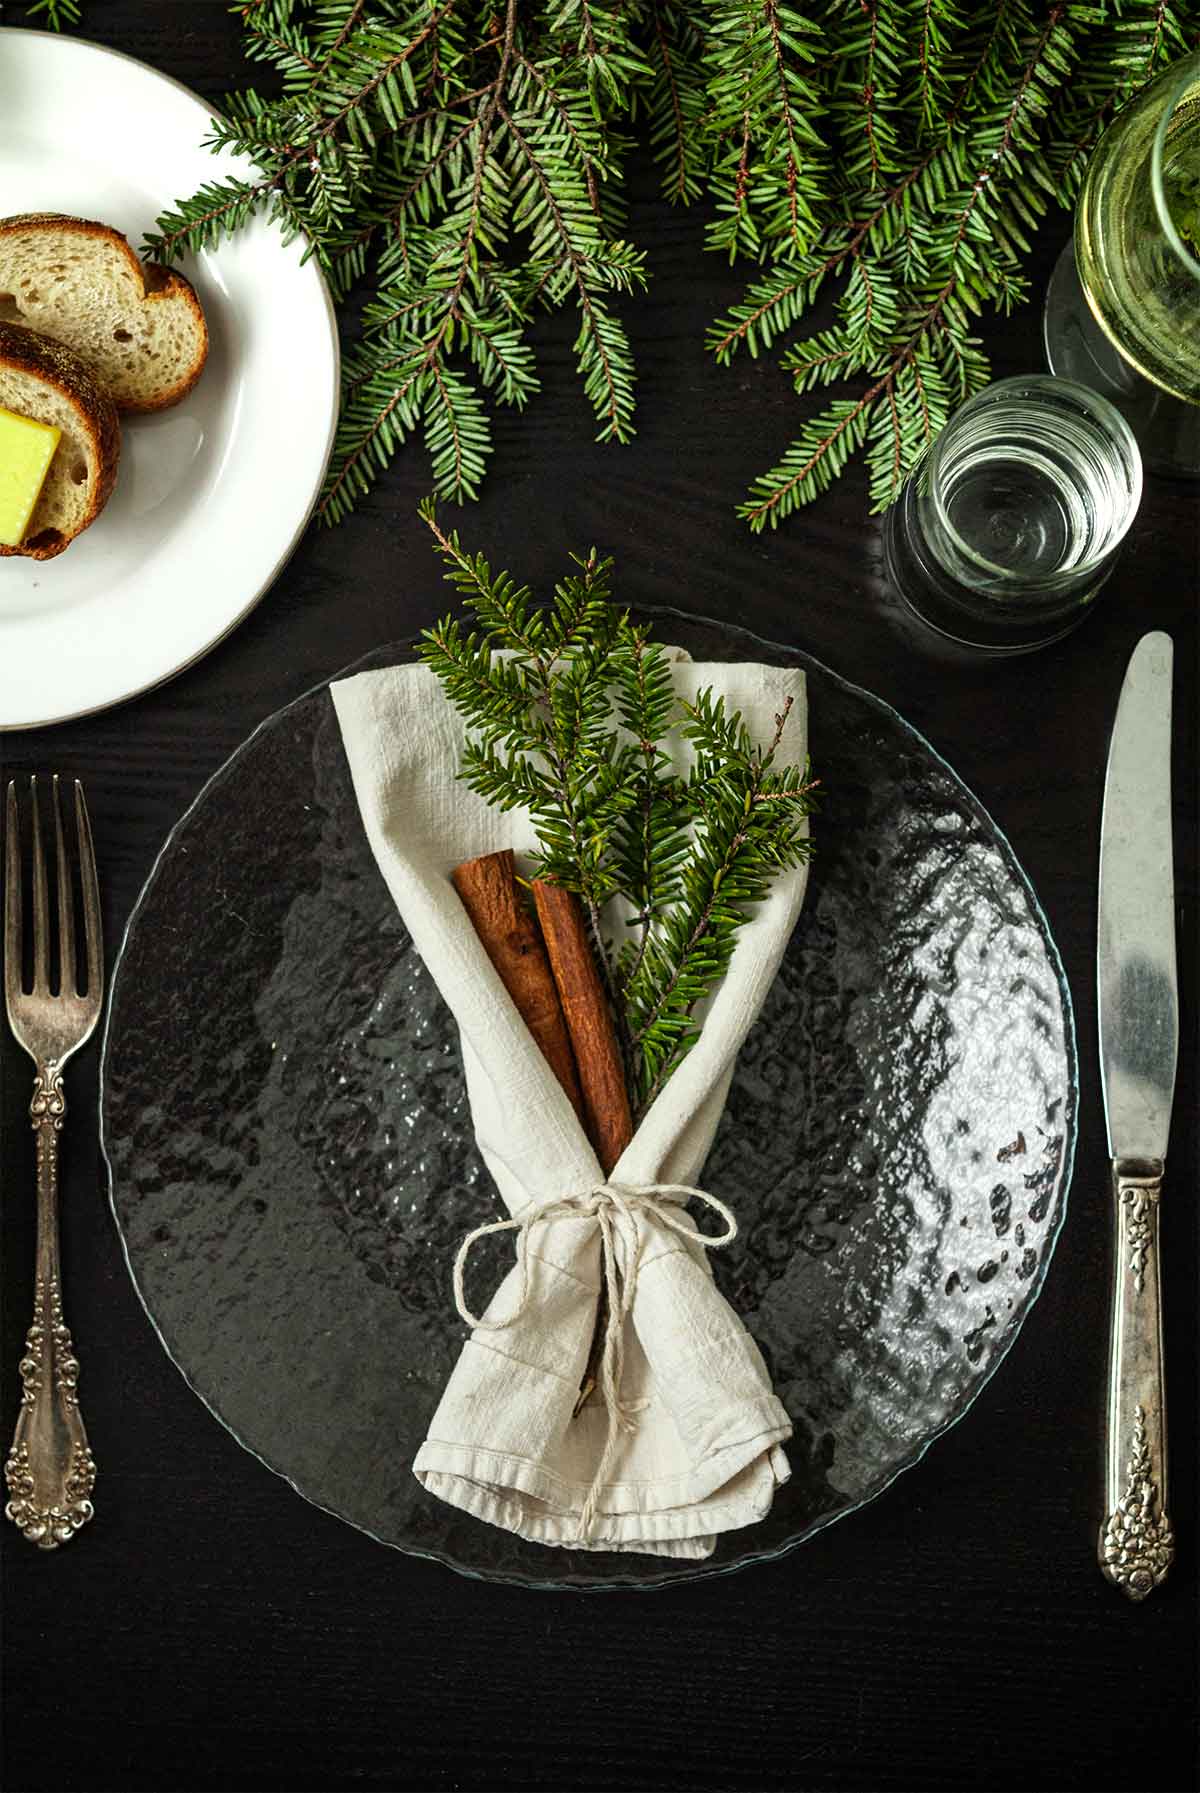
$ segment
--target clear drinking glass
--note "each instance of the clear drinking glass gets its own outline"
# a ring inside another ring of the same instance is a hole
[[[1092,155],[1076,211],[1074,240],[1063,252],[1050,283],[1043,317],[1047,361],[1054,372],[1087,384],[1111,399],[1135,429],[1146,464],[1155,471],[1190,476],[1200,475],[1200,55],[1199,51],[1174,64],[1117,115]]]
[[[912,611],[950,639],[998,653],[1023,652],[1061,637],[1083,619],[1113,567],[1141,499],[1142,471],[1138,446],[1126,421],[1105,398],[1073,382],[1042,374],[997,381],[963,406],[937,438],[884,522],[884,550],[889,579]]]

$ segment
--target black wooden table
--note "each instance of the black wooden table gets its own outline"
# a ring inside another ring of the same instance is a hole
[[[882,580],[879,530],[856,474],[775,537],[751,538],[731,504],[787,440],[796,413],[787,380],[767,359],[722,373],[700,351],[705,325],[739,290],[739,278],[700,250],[703,219],[661,205],[649,167],[636,168],[632,234],[651,248],[652,292],[626,307],[641,372],[638,440],[626,450],[599,447],[573,372],[569,318],[538,331],[544,392],[524,422],[501,415],[495,472],[461,526],[495,561],[547,586],[572,548],[597,544],[617,555],[623,599],[681,605],[800,645],[892,703],[944,753],[1009,833],[1055,929],[1076,999],[1083,1095],[1079,1151],[1067,1218],[1044,1291],[1005,1364],[961,1422],[876,1502],[777,1563],[655,1594],[572,1596],[485,1586],[385,1549],[306,1503],[235,1444],[167,1362],[130,1284],[109,1211],[96,1138],[96,1049],[78,1060],[66,1160],[65,1277],[100,1479],[95,1523],[68,1549],[46,1557],[9,1535],[4,1555],[5,1784],[11,1789],[621,1788],[626,1789],[1178,1789],[1194,1786],[1196,1659],[1196,1348],[1195,894],[1197,494],[1153,482],[1104,604],[1073,638],[1029,658],[989,663],[944,646],[910,622]],[[1177,642],[1177,865],[1185,1036],[1163,1223],[1176,1563],[1168,1585],[1134,1608],[1103,1582],[1095,1566],[1110,1258],[1107,1158],[1098,1079],[1093,968],[1098,830],[1107,735],[1126,657],[1144,629],[1168,629]],[[415,509],[429,476],[417,450],[339,531],[310,533],[260,608],[207,659],[159,691],[79,724],[0,737],[4,776],[52,768],[87,779],[112,947],[168,828],[230,751],[275,708],[374,646],[427,624],[448,602]],[[87,29],[215,99],[243,77],[237,25],[221,0],[88,0]],[[34,1240],[26,1066],[3,1040],[3,1427],[13,1422]],[[1040,366],[1039,318],[1035,307],[984,327],[999,376]],[[1045,278],[1068,225],[1061,217],[1045,229],[1034,280]]]

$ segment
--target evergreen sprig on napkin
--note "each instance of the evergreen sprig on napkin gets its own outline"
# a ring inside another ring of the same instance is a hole
[[[538,836],[535,877],[578,894],[585,909],[591,944],[611,1008],[636,1121],[698,1036],[697,1006],[725,973],[747,912],[766,897],[776,873],[801,863],[811,852],[803,820],[811,811],[814,785],[806,769],[775,764],[791,704],[785,705],[769,742],[753,741],[739,714],[705,690],[690,704],[676,699],[667,653],[611,601],[612,562],[590,553],[557,585],[550,606],[535,605],[531,593],[443,532],[432,504],[421,507],[447,565],[447,576],[473,616],[474,628],[448,617],[424,634],[421,653],[470,729],[460,774],[471,788],[500,808],[528,807]],[[670,749],[673,734],[691,746],[687,774],[677,772]]]
[[[622,299],[647,283],[646,254],[630,237],[625,195],[629,150],[638,131],[648,140],[671,202],[706,201],[706,247],[757,266],[744,298],[711,328],[707,348],[721,362],[786,346],[781,363],[801,398],[796,436],[738,507],[752,529],[773,526],[826,489],[856,453],[866,454],[873,506],[883,508],[953,408],[991,377],[978,319],[1031,297],[1023,267],[1033,230],[1052,204],[1073,204],[1091,148],[1117,107],[1198,39],[1200,0],[829,0],[818,7],[778,0],[565,0],[519,6],[465,0],[249,0],[241,8],[249,54],[272,71],[264,90],[232,95],[210,139],[251,156],[262,173],[212,182],[165,213],[147,246],[160,261],[205,248],[260,209],[308,239],[340,299],[362,294],[362,335],[346,355],[342,421],[319,515],[337,522],[413,435],[423,435],[441,496],[474,496],[493,448],[489,413],[496,403],[523,407],[538,391],[531,325],[542,308],[575,310],[577,363],[600,439],[623,442],[633,433],[635,373]]]

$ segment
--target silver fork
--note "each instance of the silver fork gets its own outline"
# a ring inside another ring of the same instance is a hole
[[[4,1473],[10,1496],[5,1512],[29,1541],[48,1551],[68,1542],[94,1514],[90,1498],[97,1473],[77,1400],[79,1367],[63,1314],[58,1219],[58,1143],[66,1108],[63,1079],[65,1061],[91,1036],[101,1011],[104,975],[98,888],[91,833],[81,784],[74,781],[88,993],[79,995],[76,974],[76,933],[69,866],[65,849],[58,775],[53,776],[53,809],[57,861],[59,989],[52,993],[50,975],[51,923],[36,778],[31,778],[33,990],[25,991],[22,966],[22,892],[19,814],[15,781],[7,790],[4,964],[5,1002],[13,1035],[34,1061],[35,1073],[30,1115],[36,1141],[37,1237],[33,1317],[21,1363],[22,1403]]]

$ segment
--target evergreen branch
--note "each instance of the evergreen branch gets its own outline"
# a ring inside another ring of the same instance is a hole
[[[656,994],[652,1005],[642,1019],[633,1037],[635,1047],[643,1042],[684,980],[707,934],[718,899],[721,884],[736,863],[737,857],[749,837],[749,829],[742,824],[724,845],[716,871],[709,881],[709,888],[700,911],[690,926],[683,948],[665,984]],[[768,765],[778,746],[791,701],[790,696],[786,701],[784,716],[777,719],[776,731],[770,748],[762,763]],[[747,800],[752,805],[761,799],[761,766],[754,769]],[[688,708],[688,713],[694,715],[696,710]]]
[[[989,152],[989,160],[979,170],[972,185],[969,201],[961,214],[952,247],[956,250],[962,242],[977,201],[984,188],[993,177],[996,164],[1002,164],[1009,153],[1015,130],[1034,78],[1040,66],[1048,44],[1066,9],[1064,3],[1051,6],[1045,27],[1023,72],[1005,118],[1003,131],[998,149]]]
[[[967,114],[978,82],[990,63],[1008,22],[1013,0],[997,0],[991,15],[989,30],[983,44],[960,88],[958,95],[946,118],[946,132],[952,131]]]
[[[768,521],[772,527],[805,499],[804,487],[815,478],[817,490],[824,490],[844,464],[847,454],[862,445],[870,419],[869,408],[882,393],[892,403],[892,388],[899,371],[908,364],[922,338],[935,329],[957,281],[952,277],[936,294],[903,343],[894,352],[885,371],[856,402],[833,407],[828,415],[828,429],[812,446],[803,435],[799,457],[794,448],[778,467],[755,483],[755,496],[741,504],[738,512],[757,533]],[[891,496],[899,489],[896,482]]]
[[[751,292],[749,306],[740,308],[718,327],[721,333],[709,340],[708,346],[721,362],[726,362],[736,347],[744,341],[755,356],[760,343],[769,347],[777,328],[785,329],[795,322],[813,295],[813,281],[820,276],[805,273],[796,277],[786,268],[777,279],[769,281]]]
[[[477,394],[463,378],[434,359],[429,360],[430,387],[426,403],[426,435],[438,491],[456,498],[476,496],[485,460],[491,454],[490,434]]]
[[[311,168],[316,159],[318,145],[334,137],[345,120],[367,104],[386,81],[405,65],[436,28],[437,24],[453,10],[456,0],[446,0],[445,4],[403,49],[385,59],[382,64],[305,143],[288,151],[275,175],[245,189],[246,196],[256,198],[273,189],[279,188],[286,172],[303,162]],[[215,225],[233,228],[245,220],[243,215],[231,216],[235,209],[232,204],[208,209],[197,219],[186,221],[184,216],[175,228],[147,237],[147,249],[168,261],[182,249],[202,247],[216,240]],[[196,241],[194,234],[198,226],[208,227],[207,235]]]
[[[805,501],[804,489],[815,476],[818,490],[824,490],[832,477],[841,471],[848,454],[861,445],[865,435],[868,407],[886,382],[882,378],[855,402],[836,404],[801,435],[780,464],[756,482],[752,490],[757,496],[743,503],[737,511],[757,533],[769,521],[773,527],[799,503]],[[815,427],[824,431],[813,444],[810,432]]]
[[[764,295],[740,315],[735,312],[720,336],[710,337],[708,347],[721,361],[727,361],[734,349],[744,341],[754,356],[760,343],[768,347],[777,328],[771,321],[781,307],[787,312],[778,328],[788,328],[802,309],[810,303],[824,278],[838,270],[844,261],[857,259],[878,222],[901,203],[909,188],[918,182],[938,152],[934,148],[888,191],[867,218],[855,228],[847,241],[820,260],[809,257],[803,275],[793,276],[790,265],[785,263],[779,286],[757,290]]]
[[[510,748],[524,741],[526,758],[541,762],[548,777],[549,807],[543,797],[536,811],[545,859],[540,874],[577,892],[582,901],[601,979],[611,1002],[615,996],[612,968],[603,940],[601,907],[612,893],[611,880],[596,853],[597,842],[579,798],[578,785],[592,783],[599,763],[586,759],[582,781],[575,763],[580,749],[580,733],[555,727],[556,705],[555,667],[564,661],[572,669],[588,651],[588,642],[573,639],[579,621],[596,613],[589,601],[598,566],[594,553],[583,562],[583,601],[574,626],[561,630],[553,655],[544,650],[538,625],[529,617],[526,588],[514,593],[504,574],[495,582],[481,556],[472,561],[462,552],[456,532],[448,538],[438,525],[433,504],[425,504],[420,512],[451,569],[450,577],[484,626],[490,641],[521,657],[513,686],[516,702],[504,718],[504,740]],[[447,658],[453,659],[453,634],[445,627],[424,637],[437,651],[430,659],[452,699],[491,743],[496,727],[490,646],[487,671],[467,666],[470,683],[457,682],[447,673]],[[600,693],[606,692],[612,656],[601,632],[601,650],[591,671]],[[552,853],[556,829],[567,843],[566,861]]]
[[[351,37],[361,20],[364,12],[365,0],[353,0],[345,19],[319,65],[312,65],[314,74],[318,79],[325,74],[333,63],[339,52]]]
[[[862,94],[863,102],[865,131],[868,147],[872,186],[877,184],[881,163],[876,137],[875,95],[874,82],[875,62],[878,40],[878,0],[861,0],[864,10],[868,12],[870,20],[870,31]]]
[[[785,702],[771,741],[762,747],[707,689],[690,704],[678,705],[667,655],[609,601],[610,564],[591,551],[557,587],[551,608],[535,607],[528,592],[440,528],[432,501],[419,508],[447,567],[446,576],[472,615],[473,627],[447,618],[423,634],[420,653],[467,726],[460,776],[491,804],[528,809],[537,841],[536,876],[577,893],[621,1048],[634,1114],[639,1119],[698,1035],[697,1006],[726,972],[741,928],[781,873],[808,858],[805,818],[811,807],[812,782],[798,768],[773,766],[791,703]],[[672,772],[672,735],[679,735],[693,747],[693,773],[685,780]],[[605,930],[605,917],[641,935],[614,955]]]
[[[401,192],[400,196],[390,208],[384,223],[393,225],[401,219],[413,202],[439,173],[453,153],[464,140],[479,128],[479,118],[472,117],[450,136]],[[491,84],[475,91],[475,97],[490,94],[493,90]],[[373,224],[368,229],[376,229],[379,225]],[[386,316],[380,321],[387,322]]]
[[[348,408],[343,411],[331,467],[316,509],[318,520],[332,524],[342,519],[357,498],[365,493],[371,482],[369,468],[387,457],[391,446],[390,432],[393,416],[404,420],[406,403],[411,411],[423,394],[422,369],[411,371],[403,382],[384,394],[365,423],[360,428],[354,428],[354,413]],[[351,437],[339,454],[344,434]]]
[[[670,102],[670,114],[673,124],[673,160],[676,171],[672,183],[674,198],[685,204],[690,196],[688,176],[687,141],[678,84],[663,22],[662,12],[657,0],[652,1],[656,45]]]
[[[308,55],[296,40],[296,34],[272,30],[258,19],[253,7],[242,7],[241,11],[249,38],[248,53],[261,53],[286,73],[297,64],[311,74],[318,74],[320,65]]]
[[[768,20],[779,100],[787,147],[784,175],[787,195],[788,234],[795,250],[801,254],[805,246],[800,227],[798,199],[798,183],[800,164],[796,124],[787,82],[786,68],[781,37],[777,0],[765,0],[765,9]]]
[[[530,338],[537,309],[569,306],[577,315],[576,364],[602,440],[632,437],[636,368],[613,295],[645,285],[645,255],[625,237],[624,159],[640,124],[672,201],[705,203],[707,247],[754,264],[744,295],[706,333],[717,362],[782,347],[783,368],[801,395],[850,383],[810,420],[740,511],[757,528],[818,495],[864,449],[874,504],[885,503],[956,403],[980,386],[989,372],[976,321],[983,307],[1004,311],[1029,296],[1023,270],[1033,232],[1051,204],[1073,205],[1097,135],[1125,102],[1200,37],[1200,0],[833,0],[819,12],[794,0],[554,0],[542,6],[473,7],[460,0],[258,0],[240,7],[248,53],[274,73],[275,90],[233,94],[207,141],[249,162],[249,171],[222,175],[164,212],[144,248],[164,261],[209,250],[258,214],[315,254],[339,302],[361,310],[362,336],[344,357],[343,415],[320,516],[341,517],[417,431],[434,453],[437,490],[461,498],[477,490],[490,450],[488,412],[495,403],[524,404],[537,389]],[[37,0],[49,23],[75,20],[77,0]],[[832,322],[805,326],[820,297],[832,297]]]
[[[586,388],[602,427],[599,440],[628,441],[632,435],[631,418],[633,407],[631,366],[622,364],[623,334],[589,288],[584,259],[578,252],[567,219],[545,172],[528,141],[502,102],[498,108],[538,187],[561,244],[562,255],[570,269],[582,318],[576,349],[579,371],[585,375]]]
[[[699,837],[677,882],[683,896],[661,930],[671,949],[666,956],[656,955],[652,974],[631,982],[626,993],[634,1049],[647,1052],[651,1075],[641,1101],[647,1109],[696,1034],[691,1017],[701,996],[726,970],[746,905],[765,898],[774,872],[798,863],[809,855],[801,824],[811,808],[812,781],[797,774],[775,775],[771,769],[793,704],[789,697],[776,717],[773,738],[764,749],[751,741],[738,716],[727,718],[723,702],[706,691],[682,708],[689,719],[682,732],[695,744],[698,757],[689,789],[700,798]]]
[[[932,442],[934,434],[925,384],[921,375],[919,361],[914,353],[911,360],[915,389],[917,393],[922,423],[923,442],[926,447]]]
[[[576,151],[585,174],[589,200],[598,218],[602,215],[592,152],[585,144],[577,127],[557,92],[546,79],[535,63],[518,51],[517,60],[540,89],[562,124]]]

